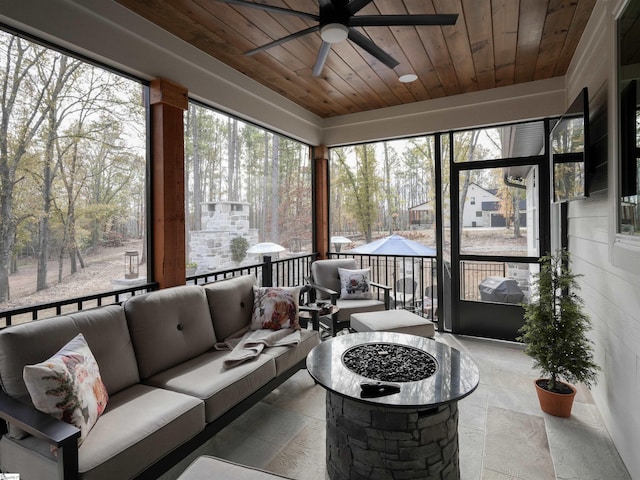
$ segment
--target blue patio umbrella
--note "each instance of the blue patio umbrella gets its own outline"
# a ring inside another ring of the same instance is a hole
[[[423,245],[399,235],[392,235],[349,250],[349,253],[384,255],[419,256],[436,256],[436,249]]]

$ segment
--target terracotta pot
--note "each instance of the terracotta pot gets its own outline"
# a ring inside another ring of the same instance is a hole
[[[572,385],[564,384],[572,390],[572,393],[568,394],[557,393],[549,391],[541,387],[538,383],[546,381],[546,379],[536,379],[535,384],[536,390],[541,408],[544,412],[554,416],[563,417],[570,417],[571,415],[572,406],[576,393],[576,389]]]

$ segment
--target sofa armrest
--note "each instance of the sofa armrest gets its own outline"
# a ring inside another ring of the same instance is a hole
[[[78,452],[77,441],[80,436],[80,430],[74,426],[57,419],[15,399],[0,390],[0,418],[18,427],[37,438],[41,439],[52,445],[57,447],[58,474],[60,479],[67,480],[77,479],[78,473]]]

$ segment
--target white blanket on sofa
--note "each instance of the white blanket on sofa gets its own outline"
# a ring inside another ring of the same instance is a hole
[[[224,368],[231,368],[245,362],[256,358],[266,347],[285,346],[294,346],[300,343],[301,339],[300,331],[291,329],[271,330],[267,329],[251,330],[247,327],[232,335],[223,341],[216,343],[215,348],[218,350],[232,350],[223,362]]]

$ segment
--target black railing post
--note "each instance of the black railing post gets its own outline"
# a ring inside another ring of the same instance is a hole
[[[263,256],[262,279],[262,287],[269,287],[273,286],[272,283],[272,278],[273,266],[272,261],[270,255],[265,255]]]

